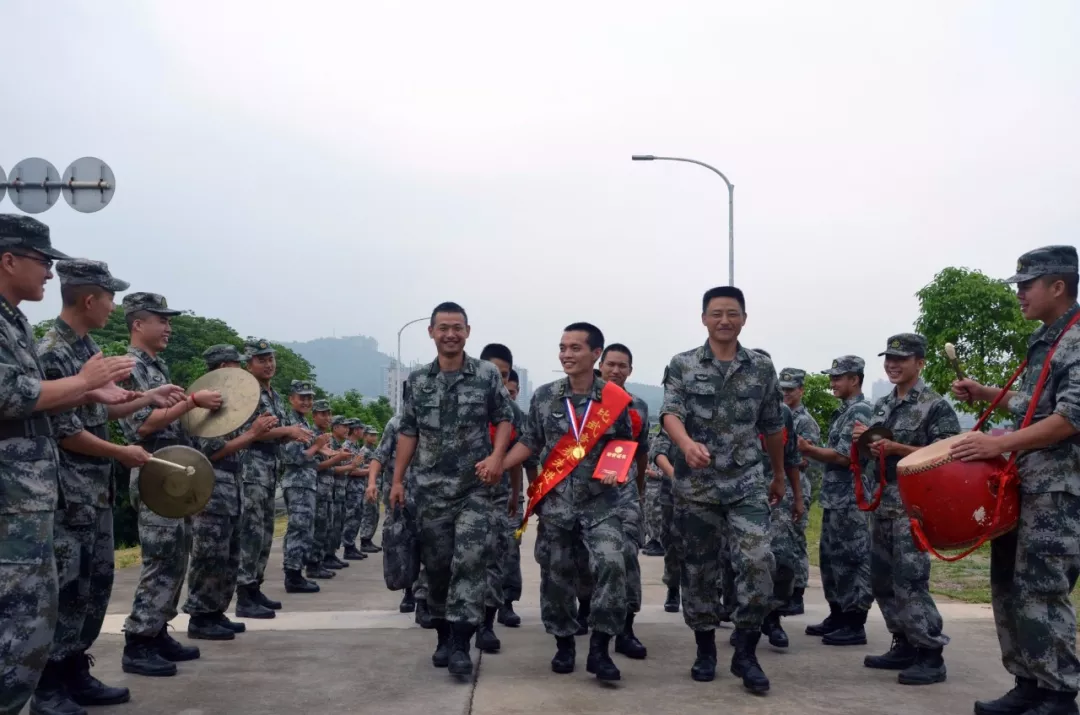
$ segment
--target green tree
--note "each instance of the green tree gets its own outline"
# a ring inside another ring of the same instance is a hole
[[[387,397],[381,397],[374,401],[365,403],[362,395],[356,390],[349,390],[343,395],[329,397],[332,413],[336,416],[342,416],[359,419],[365,424],[375,426],[381,431],[394,412]]]
[[[839,402],[832,394],[829,377],[822,374],[807,374],[804,381],[804,387],[803,404],[819,425],[823,437],[828,434],[829,426],[833,411],[839,406]]]
[[[969,377],[985,385],[1003,385],[1018,365],[1026,351],[1028,339],[1038,324],[1024,319],[1014,292],[1008,285],[994,280],[979,272],[950,266],[937,274],[932,282],[916,293],[920,303],[920,313],[914,328],[928,339],[928,351],[923,378],[939,393],[948,395],[956,375],[944,352],[944,343],[953,343],[964,371]],[[986,408],[985,404],[955,403],[957,410],[978,415]]]

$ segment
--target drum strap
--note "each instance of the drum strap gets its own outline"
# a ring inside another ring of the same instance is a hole
[[[1010,455],[1005,467],[997,477],[997,491],[994,515],[990,525],[974,545],[958,554],[946,556],[940,553],[930,545],[922,530],[921,524],[916,518],[910,518],[911,531],[917,547],[924,552],[928,551],[941,561],[952,562],[965,558],[986,543],[991,533],[998,529],[1001,521],[1001,513],[1008,487],[1019,479],[1016,467],[1018,452],[1014,451]],[[1028,409],[1019,429],[1024,429],[1032,423],[1037,405],[1049,376],[1051,359],[1061,339],[1080,319],[1080,312],[1072,318],[1052,345],[1047,354],[1034,389]],[[1025,359],[977,422],[972,431],[979,431],[1003,400],[1011,387],[1027,367],[1027,360]]]

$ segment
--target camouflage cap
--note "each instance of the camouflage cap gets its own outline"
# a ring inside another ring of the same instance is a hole
[[[363,430],[365,426],[360,420],[352,417],[349,421],[350,430]]]
[[[865,367],[865,362],[862,358],[852,355],[846,355],[833,360],[830,369],[822,371],[822,374],[833,376],[863,372]]]
[[[333,417],[331,423],[333,427],[340,426],[348,426],[349,419],[343,416],[339,415]]]
[[[331,411],[331,409],[329,401],[324,399],[314,401],[313,406],[313,412],[327,412]]]
[[[263,355],[271,355],[276,354],[276,351],[270,343],[264,339],[255,339],[245,342],[245,357],[249,358],[254,356]]]
[[[109,292],[114,293],[125,291],[130,287],[129,283],[111,275],[107,263],[86,259],[79,258],[60,260],[56,265],[56,270],[62,286],[90,285],[99,287]]]
[[[0,214],[0,251],[19,248],[36,251],[53,260],[60,260],[69,259],[69,256],[54,249],[51,244],[50,231],[47,225],[33,218],[17,214]]]
[[[290,394],[294,394],[303,396],[310,395],[314,396],[315,392],[312,383],[306,380],[292,380],[290,384]]]
[[[206,349],[202,355],[208,367],[215,367],[221,363],[230,362],[241,362],[241,357],[239,352],[236,347],[230,344],[216,344]]]
[[[1075,247],[1066,245],[1056,245],[1039,248],[1028,252],[1019,257],[1015,274],[1003,282],[1007,283],[1022,283],[1044,275],[1076,274],[1078,270],[1078,255]]]
[[[806,374],[804,370],[794,368],[786,367],[780,372],[779,379],[779,386],[783,389],[790,389],[802,387],[804,384]]]
[[[366,435],[378,435],[379,433],[377,429],[373,426],[365,426],[364,433]]]
[[[924,357],[926,353],[927,341],[925,337],[921,335],[913,333],[905,333],[892,336],[888,339],[886,349],[877,356],[883,356],[906,357],[915,356]]]
[[[138,292],[126,295],[122,302],[125,317],[137,312],[145,311],[167,317],[180,315],[181,311],[170,309],[164,296],[157,294],[145,292]]]

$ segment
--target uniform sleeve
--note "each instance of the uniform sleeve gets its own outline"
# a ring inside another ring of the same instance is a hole
[[[536,392],[530,402],[530,408],[526,420],[524,429],[519,437],[519,442],[529,448],[533,456],[538,457],[544,445],[543,420],[540,412],[539,399],[543,392]]]
[[[397,428],[396,421],[392,419],[385,426],[382,438],[377,446],[372,460],[378,461],[383,466],[387,465],[393,455],[397,436]]]
[[[416,392],[416,385],[414,380],[410,376],[409,383],[409,389],[403,399],[401,419],[398,429],[399,434],[413,438],[417,437],[418,429],[414,399]]]
[[[785,410],[785,427],[787,435],[784,448],[784,460],[785,466],[798,468],[802,461],[801,453],[798,448],[797,440],[798,436],[796,432],[793,416],[790,410]]]
[[[0,392],[0,418],[12,420],[26,419],[30,417],[40,396],[41,382],[38,375],[28,374],[26,370],[19,365],[10,345],[0,344]],[[0,340],[6,342],[10,339],[6,333],[0,333]]]
[[[152,413],[154,408],[149,405],[119,420],[119,424],[124,438],[127,442],[133,444],[140,441],[139,430]],[[137,360],[130,377],[120,385],[125,388],[132,391],[143,392],[150,388],[146,365]]]
[[[656,460],[658,456],[662,455],[666,457],[670,460],[670,453],[672,445],[670,439],[662,429],[651,441],[649,453],[649,463],[656,465]]]
[[[648,452],[650,444],[649,429],[649,417],[648,406],[643,403],[639,411],[642,422],[640,434],[638,436],[638,449],[646,453]]]
[[[665,415],[671,414],[685,423],[686,415],[686,400],[683,383],[683,372],[680,358],[677,354],[670,362],[663,377],[664,397],[661,412],[661,422]]]
[[[960,427],[958,417],[953,407],[945,399],[939,399],[932,407],[929,413],[928,434],[931,443],[960,434]]]
[[[800,419],[796,421],[796,428],[799,436],[816,445],[820,444],[821,436],[820,428],[817,422],[808,412]]]
[[[209,459],[216,453],[224,448],[228,440],[226,437],[205,438],[197,437],[191,437],[193,446]]]
[[[280,445],[280,453],[283,465],[294,466],[303,466],[308,463],[308,459],[304,452],[308,447],[304,442],[297,440],[291,440]],[[292,414],[288,414],[283,421],[284,426],[293,426],[301,423]]]
[[[56,440],[60,440],[77,434],[85,429],[84,425],[77,413],[76,408],[59,413],[50,416]],[[54,380],[68,377],[62,357],[54,349],[39,353],[39,357],[43,371],[47,379]]]
[[[489,370],[490,378],[489,419],[491,424],[497,425],[506,422],[513,423],[514,413],[512,402],[509,393],[505,387],[497,370],[493,368]]]
[[[782,392],[779,387],[777,378],[772,363],[768,361],[767,373],[763,386],[765,391],[756,426],[760,434],[771,435],[781,432],[784,426],[784,418],[781,407],[782,403]]]
[[[1051,359],[1055,385],[1054,398],[1054,413],[1063,416],[1074,429],[1080,429],[1080,341],[1072,339],[1067,342],[1063,341]],[[1071,329],[1069,337],[1074,333]]]
[[[630,408],[628,407],[617,417],[613,427],[615,434],[615,438],[623,440],[634,440],[632,421],[630,415]]]
[[[843,423],[840,429],[838,442],[834,449],[840,454],[846,457],[850,455],[853,429],[856,422],[868,425],[872,416],[872,409],[868,403],[860,402],[847,411],[843,418]]]

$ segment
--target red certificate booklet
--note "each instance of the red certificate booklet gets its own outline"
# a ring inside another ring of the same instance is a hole
[[[593,475],[594,479],[603,479],[614,474],[617,478],[617,483],[621,484],[626,482],[628,474],[638,443],[630,440],[616,440],[608,443],[604,448]]]

